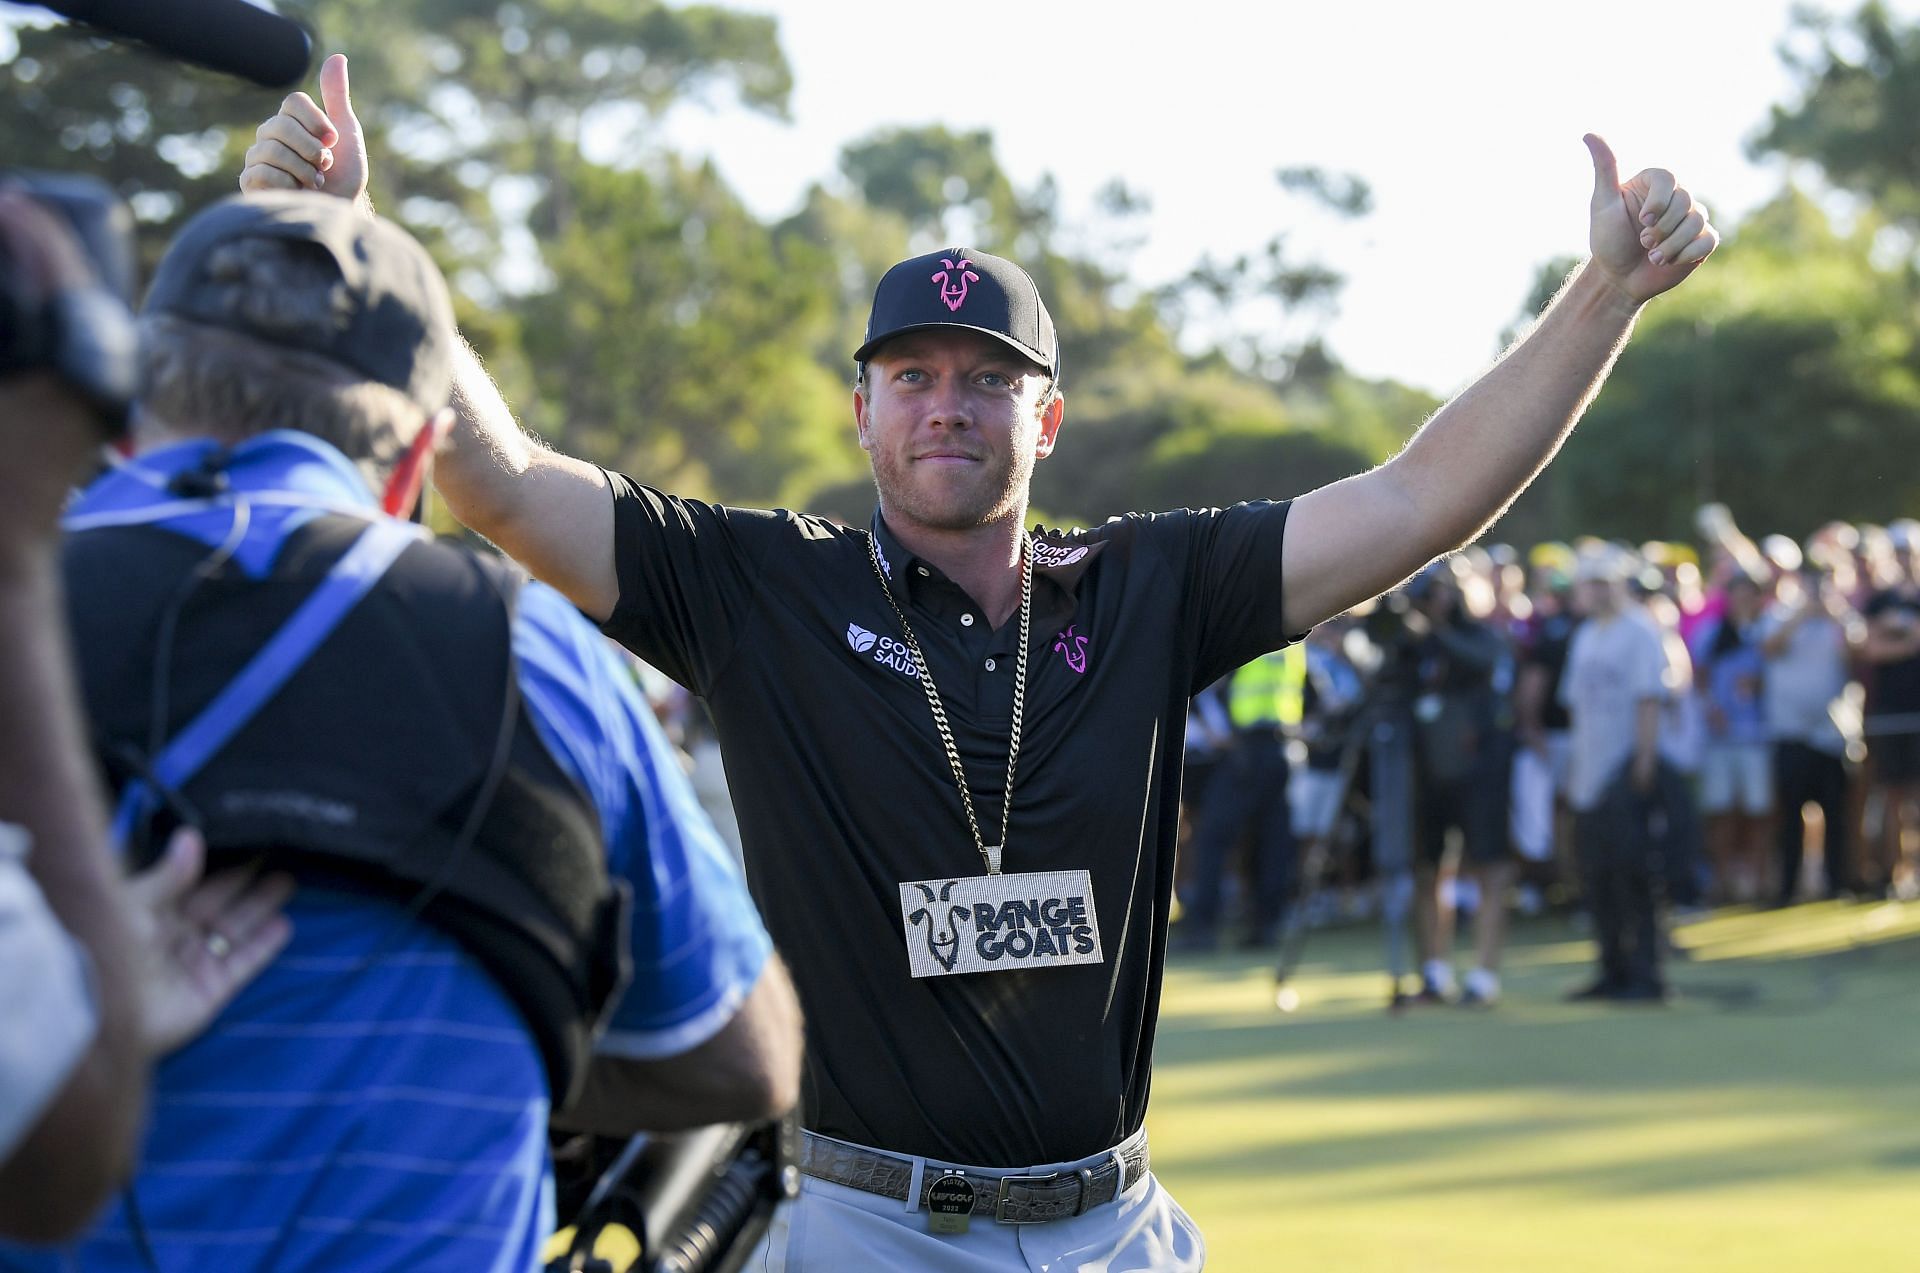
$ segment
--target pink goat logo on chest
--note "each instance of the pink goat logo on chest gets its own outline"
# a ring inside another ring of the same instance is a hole
[[[931,280],[940,285],[940,298],[951,311],[957,311],[965,302],[970,284],[979,280],[979,275],[970,268],[971,262],[966,258],[959,259],[957,263],[952,259],[943,257],[941,261],[942,269],[931,276]]]
[[[1088,656],[1089,638],[1077,634],[1076,625],[1072,625],[1057,635],[1053,644],[1054,650],[1062,655],[1068,667],[1077,674],[1085,675],[1088,665]]]

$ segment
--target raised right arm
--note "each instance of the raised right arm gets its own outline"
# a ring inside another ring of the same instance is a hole
[[[454,400],[458,421],[438,457],[437,486],[455,517],[493,542],[597,621],[609,619],[619,596],[614,557],[612,496],[598,467],[554,452],[522,429],[476,355],[464,348],[456,368]],[[279,112],[260,126],[239,181],[242,191],[308,189],[365,204],[369,168],[364,135],[350,100],[346,57],[335,53],[321,67],[319,104],[304,92],[287,96]]]
[[[613,499],[604,473],[595,465],[553,451],[522,429],[472,349],[463,346],[456,368],[455,391],[456,424],[436,458],[436,485],[456,519],[489,539],[598,623],[611,618],[619,593],[615,564]]]

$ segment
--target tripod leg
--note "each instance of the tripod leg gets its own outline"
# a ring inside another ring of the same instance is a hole
[[[1413,764],[1411,730],[1406,722],[1383,715],[1369,732],[1372,791],[1374,869],[1380,881],[1387,970],[1392,984],[1390,1007],[1402,1006],[1401,982],[1410,968],[1407,925],[1413,902]]]
[[[1298,968],[1308,937],[1306,921],[1321,893],[1328,864],[1340,847],[1343,818],[1354,784],[1369,732],[1363,719],[1351,729],[1343,745],[1337,774],[1332,823],[1325,831],[1314,835],[1306,847],[1296,899],[1287,911],[1280,938],[1280,952],[1275,971],[1275,986],[1284,985]]]

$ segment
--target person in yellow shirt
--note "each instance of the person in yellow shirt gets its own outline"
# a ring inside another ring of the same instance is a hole
[[[1218,773],[1208,788],[1193,841],[1195,860],[1186,917],[1174,940],[1176,950],[1203,951],[1214,949],[1220,936],[1226,868],[1231,849],[1245,836],[1251,836],[1247,927],[1242,944],[1251,949],[1274,945],[1294,884],[1296,853],[1288,796],[1289,770],[1287,739],[1298,730],[1303,710],[1306,664],[1304,648],[1296,644],[1256,658],[1228,676],[1224,695],[1232,728]]]

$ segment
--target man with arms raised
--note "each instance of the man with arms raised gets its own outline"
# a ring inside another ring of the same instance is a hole
[[[1660,170],[1619,183],[1611,154],[1594,138],[1593,260],[1574,277],[1532,335],[1381,467],[1289,502],[1116,519],[1093,531],[1024,530],[1031,467],[1054,450],[1064,418],[1057,339],[1033,282],[1012,262],[957,248],[901,263],[879,282],[852,409],[880,496],[870,529],[681,500],[544,449],[525,436],[474,361],[460,372],[457,423],[439,483],[455,513],[564,592],[611,633],[707,699],[736,793],[767,793],[738,810],[750,878],[812,1022],[803,1100],[808,1136],[803,1196],[768,1253],[794,1268],[1198,1268],[1204,1251],[1193,1225],[1152,1180],[1142,1130],[1163,961],[1185,703],[1195,690],[1476,536],[1550,456],[1594,392],[1646,300],[1679,282],[1717,243],[1703,211]],[[363,195],[366,161],[337,56],[322,69],[323,106],[297,93],[260,131],[241,185]]]

